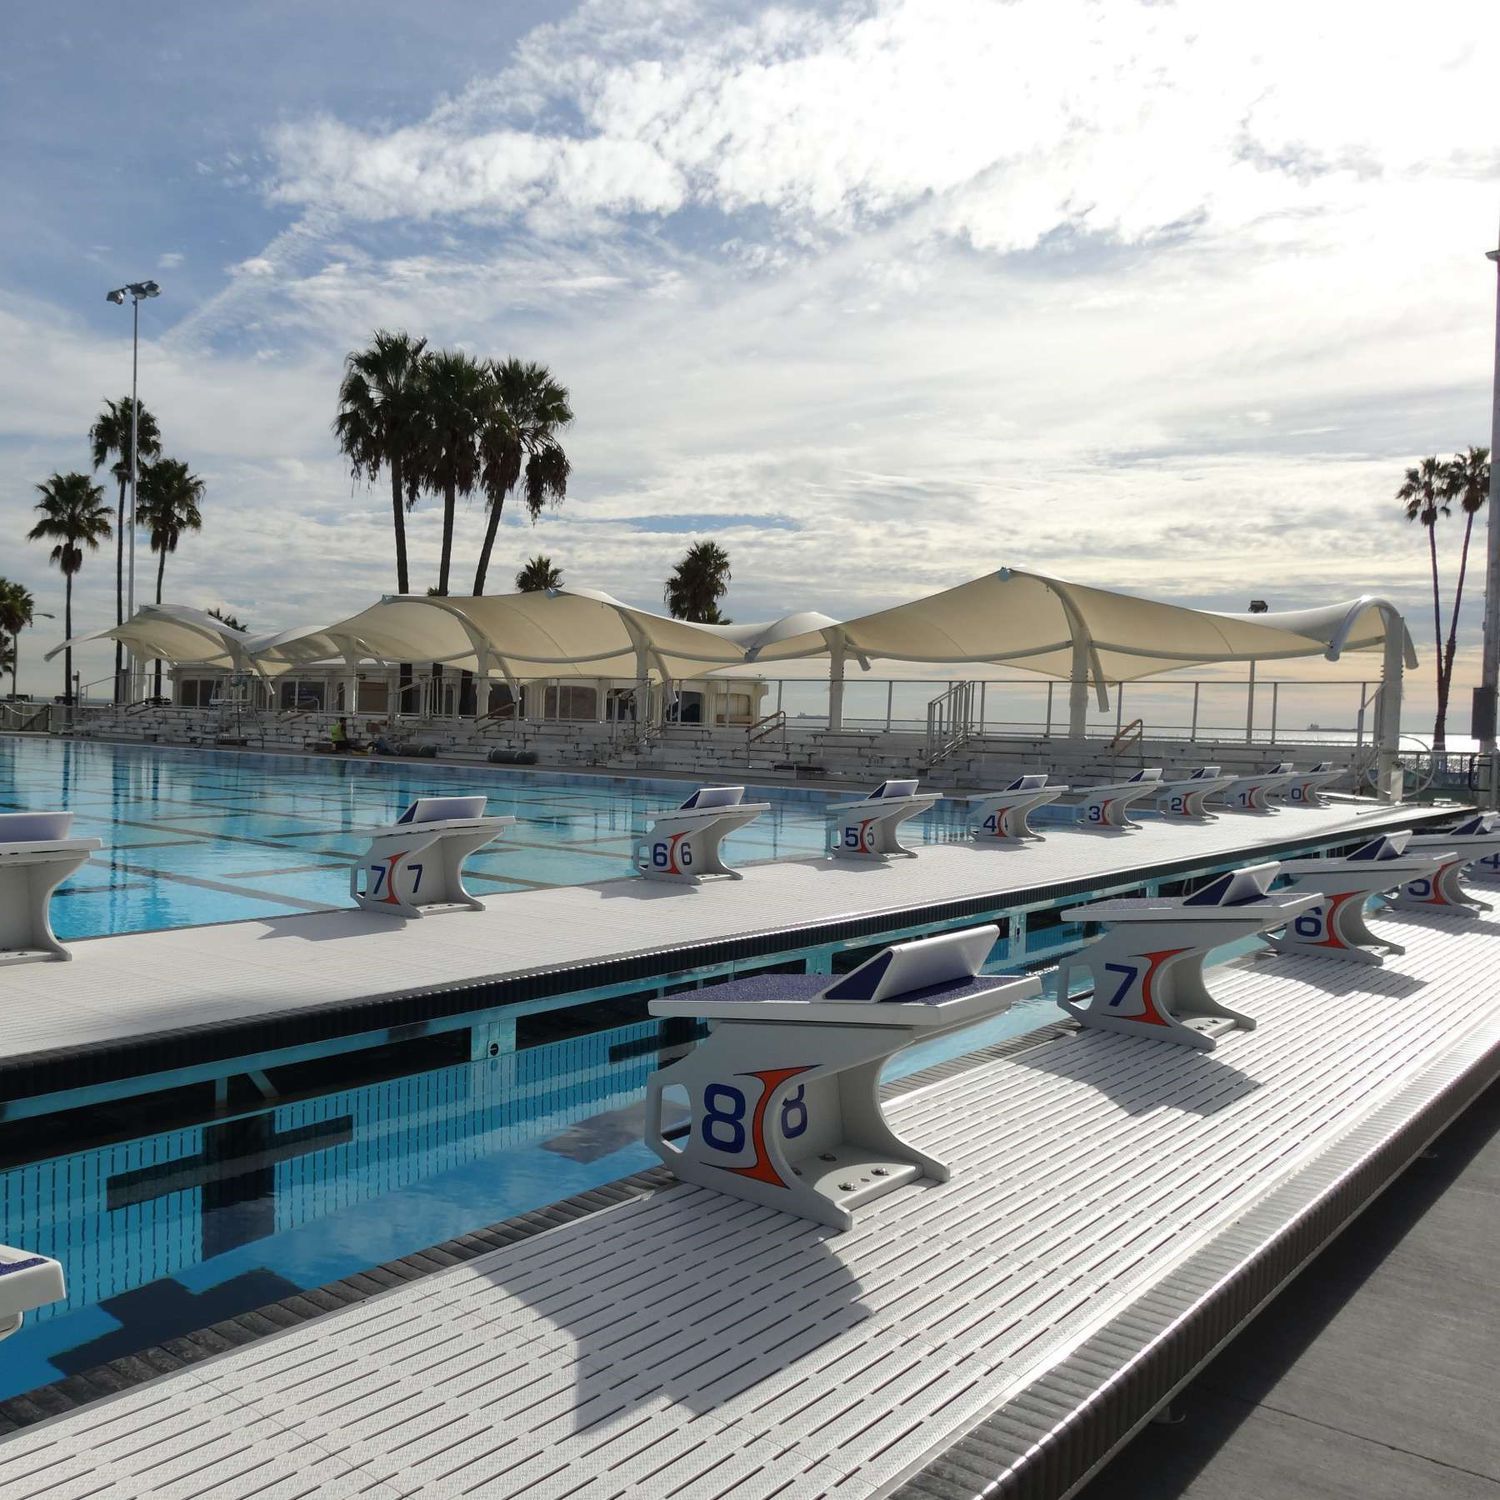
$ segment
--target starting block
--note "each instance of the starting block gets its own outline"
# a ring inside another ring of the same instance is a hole
[[[1030,813],[1040,807],[1054,802],[1070,789],[1065,785],[1047,785],[1047,772],[1021,775],[1000,791],[978,795],[967,799],[974,806],[970,816],[970,834],[979,841],[1019,842],[1028,839],[1040,839],[1044,836],[1032,829],[1028,821]]]
[[[1387,892],[1429,872],[1442,861],[1443,855],[1409,852],[1410,830],[1377,836],[1344,858],[1304,859],[1282,862],[1281,874],[1294,878],[1283,894],[1300,895],[1311,891],[1319,897],[1318,903],[1292,918],[1282,934],[1268,936],[1269,945],[1279,954],[1310,954],[1378,966],[1384,962],[1379,949],[1398,956],[1406,951],[1401,945],[1376,937],[1366,926],[1365,913],[1370,897]]]
[[[68,960],[71,955],[55,936],[50,921],[50,902],[55,889],[103,846],[99,838],[70,838],[71,811],[0,813],[0,954]]]
[[[518,821],[512,816],[485,816],[486,796],[417,798],[394,824],[371,831],[369,848],[356,862],[350,872],[350,896],[363,910],[407,918],[421,917],[425,908],[460,906],[483,911],[483,905],[463,885],[463,864],[468,857]]]
[[[1149,1037],[1207,1051],[1216,1047],[1216,1033],[1193,1023],[1227,1022],[1231,1028],[1255,1029],[1254,1019],[1219,1004],[1208,992],[1202,968],[1210,950],[1284,925],[1319,902],[1318,895],[1267,894],[1280,866],[1272,862],[1223,875],[1187,898],[1116,898],[1065,910],[1064,918],[1105,923],[1107,930],[1078,956],[1093,974],[1094,992],[1086,1004],[1060,997],[1060,1003],[1084,1026]],[[1059,984],[1059,997],[1067,996],[1066,971]]]
[[[1213,820],[1216,816],[1205,807],[1205,799],[1230,785],[1234,778],[1220,775],[1219,766],[1203,766],[1194,770],[1185,778],[1161,782],[1159,788],[1159,807],[1164,816],[1201,821]]]
[[[901,844],[897,831],[901,823],[926,811],[942,798],[940,793],[919,793],[917,779],[885,781],[860,801],[832,805],[828,810],[833,819],[829,832],[829,852],[837,858],[884,858],[898,855],[916,858],[916,852]]]
[[[1469,866],[1477,862],[1488,868],[1500,853],[1500,813],[1479,813],[1463,820],[1451,828],[1413,836],[1409,847],[1414,851],[1438,851],[1443,857],[1434,870],[1407,883],[1392,903],[1396,909],[1437,911],[1466,916],[1475,916],[1492,909],[1491,904],[1480,900],[1463,887],[1462,878]]]
[[[1232,779],[1221,794],[1224,804],[1235,810],[1258,813],[1272,813],[1277,810],[1266,801],[1269,794],[1281,792],[1297,775],[1292,762],[1283,762],[1265,772]]]
[[[678,809],[655,816],[644,839],[636,844],[632,858],[641,874],[647,878],[678,883],[693,883],[707,876],[723,876],[736,880],[744,877],[725,863],[720,849],[727,834],[747,825],[770,807],[769,803],[743,803],[743,786],[698,788]]]
[[[1135,828],[1142,826],[1128,818],[1128,808],[1145,798],[1157,795],[1161,789],[1162,768],[1144,768],[1122,783],[1103,785],[1082,789],[1084,800],[1080,803],[1079,821],[1082,826],[1094,828]]]
[[[24,1322],[25,1313],[64,1298],[66,1294],[64,1274],[60,1264],[52,1258],[0,1245],[0,1340],[18,1331]]]
[[[708,1019],[714,1028],[687,1056],[650,1076],[646,1101],[646,1142],[680,1179],[845,1230],[852,1225],[855,1210],[924,1176],[940,1183],[949,1179],[950,1167],[902,1139],[884,1118],[879,1089],[881,1073],[890,1057],[912,1044],[989,1018],[1040,992],[1039,979],[997,980],[978,974],[999,933],[990,925],[891,946],[842,978],[813,975],[757,975],[698,992],[652,1000],[651,1014]],[[679,1142],[663,1132],[663,1093],[677,1087],[687,1095],[691,1126]]]
[[[1308,771],[1296,773],[1286,787],[1284,795],[1287,804],[1298,806],[1323,807],[1330,805],[1322,794],[1322,789],[1345,775],[1345,769],[1326,761],[1318,764]]]

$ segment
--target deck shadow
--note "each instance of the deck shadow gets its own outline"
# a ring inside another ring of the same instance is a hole
[[[1018,1053],[1013,1060],[1014,1065],[1083,1084],[1106,1096],[1127,1115],[1141,1115],[1165,1108],[1206,1117],[1217,1113],[1258,1090],[1263,1085],[1217,1053],[1147,1038],[1094,1030]],[[1121,1066],[1128,1060],[1142,1064],[1135,1067]]]
[[[865,1288],[837,1253],[838,1234],[829,1227],[703,1188],[675,1188],[676,1201],[657,1210],[672,1222],[658,1253],[612,1262],[606,1214],[597,1226],[583,1220],[567,1238],[551,1238],[548,1257],[491,1269],[484,1277],[499,1291],[521,1300],[540,1316],[546,1340],[564,1342],[576,1378],[569,1429],[576,1433],[642,1408],[659,1409],[663,1399],[695,1417],[706,1417],[737,1397],[786,1373],[876,1313],[862,1301]]]

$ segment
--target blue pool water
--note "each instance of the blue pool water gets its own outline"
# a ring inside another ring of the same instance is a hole
[[[419,794],[486,793],[491,813],[514,815],[519,824],[469,861],[470,885],[479,896],[629,877],[631,845],[652,814],[678,804],[690,789],[685,783],[556,773],[141,747],[0,736],[0,811],[67,807],[75,812],[74,833],[102,839],[102,851],[60,889],[53,903],[54,928],[65,939],[212,923],[348,906],[348,861],[365,844],[360,831],[389,822]],[[820,854],[824,847],[824,808],[831,793],[772,786],[753,791],[771,810],[726,843],[730,860],[739,863]],[[942,806],[910,828],[915,842],[963,837],[960,813]],[[736,781],[732,768],[708,779]]]

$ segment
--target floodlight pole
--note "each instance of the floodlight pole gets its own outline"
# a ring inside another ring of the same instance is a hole
[[[127,621],[134,616],[135,555],[138,475],[138,346],[140,293],[135,293],[132,298],[133,316],[131,412],[132,418],[130,488],[130,507],[128,523],[128,554]],[[134,672],[134,653],[130,652],[128,683]],[[126,701],[130,702],[131,688],[127,686]]]
[[[1500,454],[1500,245],[1486,256],[1497,268],[1495,359],[1492,393],[1492,424],[1487,515],[1487,551],[1483,637],[1482,676],[1477,713],[1483,733],[1479,747],[1481,752],[1493,755],[1496,750],[1495,720],[1497,701],[1497,687],[1500,683],[1500,524],[1495,517],[1499,501],[1494,465]],[[1497,789],[1491,786],[1492,798]]]

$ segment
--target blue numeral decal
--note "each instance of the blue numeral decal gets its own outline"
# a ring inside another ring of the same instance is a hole
[[[783,1101],[781,1111],[781,1127],[783,1136],[788,1139],[795,1139],[804,1133],[808,1126],[808,1112],[804,1095],[804,1086],[799,1084],[794,1093],[788,1095]]]
[[[424,865],[419,863],[408,866],[413,875],[412,894],[415,895],[419,887]]]
[[[1126,996],[1140,972],[1138,966],[1126,964],[1105,963],[1104,967],[1106,971],[1113,972],[1124,976],[1117,991],[1107,1002],[1109,1006],[1118,1005]]]
[[[370,866],[374,879],[369,894],[378,895],[382,888],[388,867],[384,864]]]
[[[1315,907],[1296,917],[1293,925],[1296,933],[1300,936],[1310,939],[1319,937],[1322,930],[1321,907]]]
[[[737,1088],[713,1082],[705,1089],[703,1103],[702,1137],[705,1144],[719,1151],[735,1154],[744,1150],[746,1136],[743,1121],[746,1110],[746,1099]],[[721,1136],[720,1127],[727,1128],[727,1138]]]

